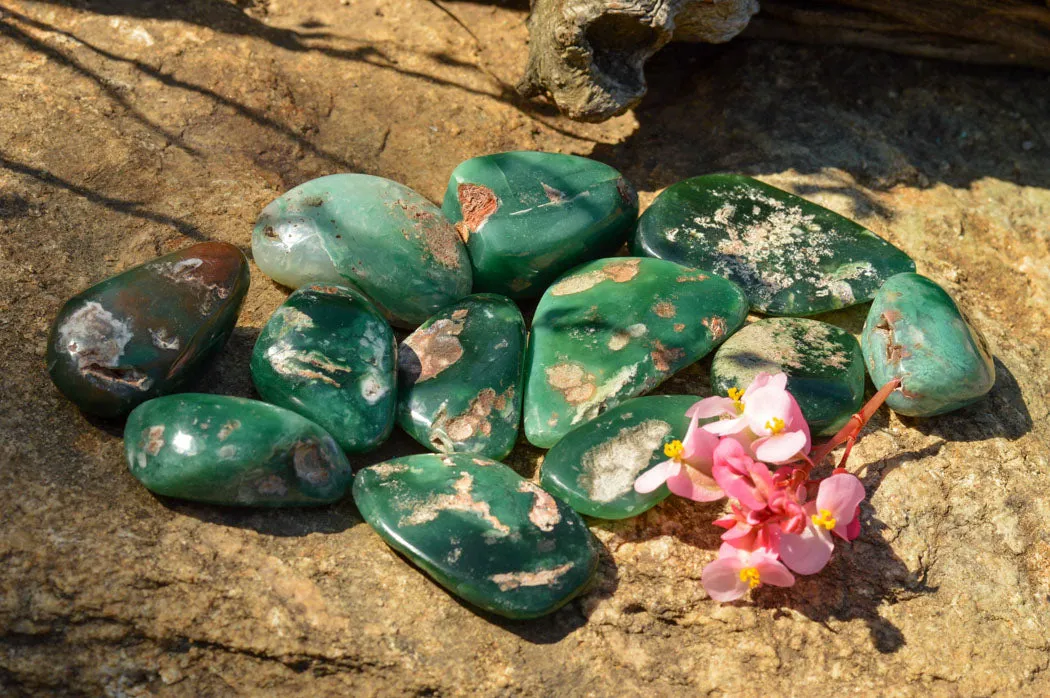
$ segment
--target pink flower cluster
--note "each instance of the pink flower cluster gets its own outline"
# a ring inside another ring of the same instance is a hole
[[[840,468],[818,482],[807,479],[814,464],[808,457],[811,446],[810,430],[793,396],[786,389],[787,375],[760,373],[744,393],[732,389],[728,398],[712,397],[697,402],[686,414],[692,419],[684,439],[665,446],[668,459],[642,474],[635,482],[637,492],[648,493],[666,483],[672,493],[697,501],[713,501],[729,496],[731,513],[713,523],[725,529],[717,559],[704,569],[701,580],[710,597],[719,601],[733,601],[759,585],[791,586],[795,574],[807,575],[817,573],[829,562],[834,546],[834,535],[849,541],[859,536],[859,506],[866,493],[859,479]],[[700,426],[700,419],[721,418]]]

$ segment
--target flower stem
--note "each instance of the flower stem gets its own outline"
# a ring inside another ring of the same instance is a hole
[[[847,424],[827,442],[814,451],[812,459],[813,463],[820,463],[837,447],[843,443],[847,444],[845,452],[838,467],[844,467],[846,461],[859,433],[892,392],[898,389],[902,380],[898,377],[889,381],[864,405],[860,411],[852,416]]]

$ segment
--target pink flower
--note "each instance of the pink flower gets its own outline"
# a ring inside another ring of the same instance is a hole
[[[718,558],[703,569],[701,581],[705,589],[712,599],[722,602],[732,601],[741,597],[749,590],[763,584],[785,587],[794,584],[794,577],[788,569],[778,561],[777,555],[763,548],[758,548],[752,551],[739,549],[725,542],[719,549]]]
[[[696,501],[715,501],[725,496],[712,476],[713,452],[718,442],[717,437],[699,427],[697,418],[693,417],[683,441],[672,441],[665,446],[664,451],[668,459],[651,468],[636,479],[634,486],[635,490],[640,493],[652,492],[665,483],[673,494]]]
[[[796,573],[805,575],[817,573],[829,562],[834,546],[833,533],[846,540],[851,540],[859,536],[859,504],[864,499],[865,493],[862,483],[853,474],[837,473],[821,481],[815,502],[808,503],[805,508],[809,518],[805,530],[800,533],[785,533],[781,536],[779,554],[784,563]]]
[[[720,436],[734,435],[737,439],[750,444],[751,451],[758,460],[779,464],[792,460],[800,453],[808,453],[811,445],[809,428],[796,401],[786,389],[787,377],[783,372],[775,375],[759,373],[743,394],[736,388],[730,390],[728,398],[713,397],[704,399],[693,406],[687,414],[692,417],[705,418],[718,416],[723,418],[702,427],[707,431]]]
[[[772,475],[765,464],[752,459],[738,441],[730,438],[722,438],[712,453],[713,460],[712,473],[714,479],[728,496],[737,500],[747,509],[760,510],[766,507],[768,499],[775,487]]]

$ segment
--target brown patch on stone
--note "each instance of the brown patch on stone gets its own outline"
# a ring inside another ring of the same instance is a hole
[[[481,390],[462,413],[450,418],[442,411],[432,425],[430,440],[434,446],[443,451],[453,451],[456,444],[464,442],[478,434],[487,437],[491,435],[492,428],[489,419],[498,397],[493,388],[486,388]]]
[[[556,390],[562,393],[565,400],[573,406],[587,401],[594,395],[597,389],[595,376],[586,372],[584,368],[578,364],[570,363],[562,363],[545,369],[548,384]]]
[[[150,427],[143,432],[143,442],[142,446],[145,452],[151,456],[156,456],[165,443],[163,436],[166,428],[162,425]]]
[[[674,331],[677,332],[681,332],[685,329],[686,325],[683,323],[675,323],[673,326]]]
[[[628,332],[618,330],[611,336],[607,344],[608,348],[612,351],[618,351],[624,348],[629,343],[631,336]]]
[[[330,470],[327,455],[317,442],[297,442],[292,449],[293,468],[297,477],[314,486],[327,483],[330,476]]]
[[[878,322],[874,327],[875,331],[885,334],[886,340],[886,345],[885,349],[886,357],[886,361],[891,364],[899,364],[902,359],[910,356],[910,352],[903,346],[894,341],[895,335],[893,323],[900,319],[901,315],[898,311],[890,310],[882,313]],[[901,389],[902,393],[906,391]]]
[[[562,203],[567,198],[565,194],[559,190],[541,182],[541,185],[545,194],[550,202],[555,204]]]
[[[523,481],[519,484],[518,491],[522,493],[531,493],[534,497],[534,501],[529,513],[529,520],[542,531],[549,532],[561,521],[561,514],[553,497],[543,489],[528,481]]]
[[[415,381],[417,383],[429,380],[456,363],[463,355],[463,348],[457,337],[463,331],[463,323],[461,319],[453,319],[441,318],[432,323],[429,327],[421,328],[407,337],[403,343],[411,352],[400,352],[402,370],[409,370],[408,363],[413,355],[419,361],[419,374]]]
[[[587,272],[573,275],[559,282],[551,287],[549,291],[552,296],[559,296],[575,294],[588,290],[605,280],[606,276],[602,270],[592,270]]]
[[[679,276],[676,280],[678,283],[699,282],[704,281],[709,279],[709,276],[699,272]]]
[[[470,233],[477,233],[491,215],[498,210],[500,203],[499,199],[491,189],[482,185],[467,183],[460,183],[457,188],[457,197],[459,201],[464,222]]]
[[[302,200],[302,205],[309,207],[319,207],[324,205],[325,201],[323,197],[319,196],[311,196],[313,197],[308,197]]]
[[[241,426],[241,421],[233,419],[225,423],[218,433],[217,436],[220,442],[226,440],[230,435],[230,434]]]
[[[652,311],[657,315],[662,318],[668,319],[673,318],[676,314],[677,310],[675,305],[667,301],[662,301],[657,303],[652,307]]]
[[[466,318],[469,312],[467,308],[458,309],[451,314],[451,317],[455,320],[462,320]]]
[[[633,279],[639,273],[640,259],[631,259],[621,262],[613,263],[605,266],[603,270],[606,276],[611,280],[618,283],[622,283]]]
[[[664,371],[670,370],[672,363],[684,357],[685,353],[683,349],[679,348],[666,348],[659,340],[655,340],[651,354],[654,366],[657,370]]]
[[[273,239],[278,239],[279,237],[275,230],[273,226],[268,225],[263,228],[263,235],[268,238]]]
[[[275,474],[268,474],[259,479],[254,486],[260,495],[267,496],[283,496],[287,494],[288,488],[286,484],[282,478]]]
[[[404,472],[408,470],[408,465],[400,463],[395,463],[387,462],[372,466],[371,466],[370,470],[374,471],[378,476],[385,479],[391,475]]]
[[[498,585],[500,591],[507,591],[523,587],[548,586],[554,583],[562,576],[574,567],[574,563],[569,562],[554,568],[529,572],[504,573],[490,576],[490,580]]]
[[[463,221],[455,222],[454,229],[464,244],[469,243],[470,235],[470,231],[468,226]]]
[[[725,319],[719,316],[711,316],[713,317],[703,319],[701,324],[709,330],[714,340],[717,341],[726,335],[727,325]]]
[[[463,472],[453,486],[456,494],[445,494],[433,495],[424,502],[414,506],[411,513],[400,520],[398,526],[412,526],[427,523],[434,520],[443,511],[458,511],[476,514],[480,518],[490,524],[494,530],[505,535],[510,533],[510,528],[491,513],[490,505],[486,502],[479,502],[474,499],[472,494],[473,478],[468,472]]]
[[[395,202],[405,213],[415,231],[416,238],[422,238],[432,257],[441,265],[447,268],[456,269],[460,267],[460,257],[459,236],[451,224],[442,216],[438,214],[428,202],[408,203],[400,199]],[[407,231],[402,231],[407,240],[411,238]]]

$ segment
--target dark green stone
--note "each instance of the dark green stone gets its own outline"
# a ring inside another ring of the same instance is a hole
[[[473,269],[474,290],[501,294],[514,298],[538,297],[559,275],[587,260],[611,255],[624,243],[633,228],[638,212],[637,194],[618,171],[602,163],[578,156],[554,153],[520,151],[487,155],[462,162],[452,173],[442,209],[467,244]]]
[[[251,359],[252,377],[259,394],[267,401],[299,413],[328,430],[344,450],[351,452],[367,451],[385,441],[392,431],[397,397],[394,335],[388,323],[370,301],[360,292],[346,287],[324,284],[307,284],[292,294],[273,314],[257,340]]]
[[[299,506],[332,503],[344,497],[353,477],[350,465],[336,443],[324,429],[294,412],[266,403],[234,397],[188,393],[154,399],[139,406],[129,415],[124,434],[125,451],[130,472],[154,494],[213,504],[267,506]]]
[[[668,396],[660,395],[631,399],[567,434],[546,455],[542,464],[540,485],[582,514],[604,519],[623,519],[641,514],[667,497],[670,493],[665,485],[647,494],[636,493],[633,486],[636,479],[649,468],[668,459],[663,450],[664,445],[676,439],[684,439],[690,420],[684,413],[699,400],[694,396]]]
[[[538,617],[556,610],[581,590],[595,571],[598,557],[596,543],[577,513],[503,464],[469,454],[425,454],[389,461],[358,472],[352,493],[362,516],[390,546],[398,550],[450,592],[484,610],[514,618]]]
[[[631,252],[713,271],[742,285],[754,310],[773,315],[806,316],[869,301],[885,280],[896,273],[914,271],[915,265],[906,254],[862,226],[823,207],[749,177],[739,175],[719,174],[697,177],[674,184],[659,195],[640,218]]]
[[[210,242],[194,245],[130,269],[90,287],[65,303],[51,327],[46,357],[49,374],[60,391],[84,411],[104,417],[121,417],[150,398],[179,390],[205,370],[209,360],[222,348],[232,331],[249,285],[248,261],[236,247],[225,243]]]
[[[930,279],[913,273],[905,273],[893,277],[881,288],[870,308],[862,335],[863,355],[872,381],[878,387],[897,377],[902,378],[901,388],[890,395],[886,402],[895,412],[912,416],[931,416],[948,412],[973,403],[991,390],[995,381],[994,361],[986,341],[947,292]]]
[[[716,394],[726,395],[731,388],[745,390],[760,372],[774,374],[784,372],[788,377],[787,389],[795,397],[813,435],[831,435],[837,432],[863,404],[865,371],[860,346],[854,337],[842,329],[820,321],[798,318],[771,318],[758,321],[743,328],[725,342],[714,355],[711,368],[711,387]]]
[[[308,282],[350,284],[365,293],[394,325],[414,328],[439,309],[471,292],[471,271],[468,255],[458,236],[439,208],[410,188],[387,179],[363,174],[335,174],[311,180],[285,193],[262,210],[252,236],[253,257],[261,270],[279,283],[296,288]]]
[[[546,291],[535,312],[526,362],[524,429],[529,442],[546,449],[575,428],[625,400],[651,390],[676,371],[700,359],[743,324],[748,308],[746,297],[736,285],[726,279],[662,260],[626,257],[597,260],[573,270]]]
[[[464,299],[445,308],[408,337],[399,349],[399,371],[398,422],[405,431],[427,448],[439,452],[474,453],[496,459],[504,457],[511,451],[517,438],[520,417],[522,371],[525,342],[525,323],[517,306],[504,296],[480,294]]]

